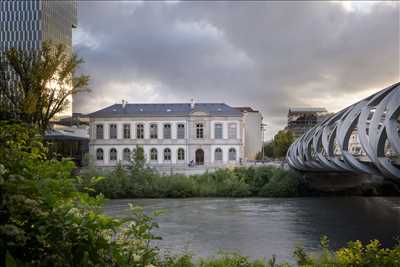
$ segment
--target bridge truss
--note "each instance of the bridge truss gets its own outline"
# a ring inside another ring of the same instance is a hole
[[[329,117],[309,130],[295,141],[290,147],[286,156],[289,166],[300,171],[331,172],[345,172],[364,173],[392,178],[400,179],[400,138],[399,134],[400,122],[400,82],[388,87],[344,109]]]

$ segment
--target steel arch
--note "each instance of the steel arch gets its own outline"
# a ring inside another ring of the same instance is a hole
[[[400,96],[400,81],[338,112],[310,129],[293,143],[289,148],[286,158],[290,167],[298,170],[319,172],[323,171],[332,172],[348,172],[374,174],[386,177],[400,179]],[[360,154],[349,150],[351,139],[359,144]]]

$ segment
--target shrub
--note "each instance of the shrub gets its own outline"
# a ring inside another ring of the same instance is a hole
[[[207,172],[200,175],[187,176],[178,174],[168,175],[161,175],[143,167],[137,168],[133,168],[129,171],[120,164],[112,171],[94,172],[87,169],[82,172],[82,176],[88,178],[88,176],[104,176],[105,178],[98,183],[95,188],[98,193],[102,193],[109,198],[139,198],[143,197],[158,198],[205,197],[244,197],[255,196],[278,197],[282,197],[299,196],[299,184],[296,176],[288,171],[272,167],[262,167],[236,168],[232,170],[228,169],[220,169],[211,173]]]
[[[300,186],[298,178],[292,173],[288,171],[279,169],[274,169],[270,178],[269,182],[264,185],[259,192],[259,196],[268,197],[290,197],[299,196],[299,186]]]

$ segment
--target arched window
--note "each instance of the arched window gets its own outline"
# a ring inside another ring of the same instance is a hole
[[[232,161],[236,161],[236,152],[235,148],[230,148],[229,151],[229,160]]]
[[[169,148],[165,148],[167,149],[164,149],[164,161],[170,161],[171,159],[171,150]]]
[[[221,148],[216,148],[215,151],[215,161],[222,161],[223,159],[223,153]]]
[[[115,148],[111,148],[110,150],[110,154],[109,157],[110,161],[116,161],[117,159],[117,150]]]
[[[158,153],[156,148],[152,148],[150,151],[150,160],[153,161],[157,161],[158,159]]]
[[[126,161],[130,161],[131,159],[131,152],[129,148],[125,148],[123,151],[123,160]]]
[[[186,160],[185,159],[185,152],[183,148],[179,148],[177,153],[177,157],[178,161]]]
[[[104,161],[104,152],[102,148],[98,148],[96,151],[96,160],[102,161],[103,159]]]

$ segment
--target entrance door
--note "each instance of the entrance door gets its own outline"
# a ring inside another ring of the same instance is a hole
[[[204,151],[201,149],[197,149],[195,153],[196,166],[197,165],[204,165]]]

